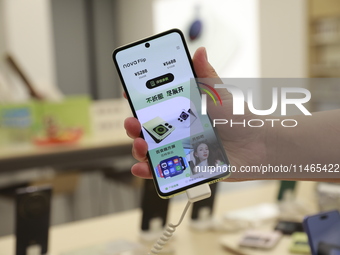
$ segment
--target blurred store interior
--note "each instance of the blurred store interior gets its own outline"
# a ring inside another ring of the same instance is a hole
[[[132,115],[129,105],[123,97],[123,90],[112,61],[112,51],[117,47],[172,28],[180,28],[187,38],[191,55],[200,46],[206,47],[210,62],[222,78],[287,78],[291,79],[333,77],[340,77],[340,3],[336,0],[119,0],[0,0],[0,240],[15,233],[15,196],[17,189],[32,186],[49,185],[53,187],[51,218],[52,227],[130,211],[140,207],[144,180],[131,175],[130,168],[136,162],[131,155],[131,143],[123,128],[124,119]],[[325,88],[315,87],[306,82],[305,86],[313,95],[307,106],[311,112],[340,108],[340,87]],[[275,191],[279,192],[280,181],[220,182],[217,194],[244,192],[248,189],[259,189],[268,183],[275,186]],[[256,106],[263,109],[271,104],[271,87],[265,86],[258,80],[257,85],[252,88],[256,96]],[[202,22],[204,29],[197,40],[189,40],[189,27],[197,18]],[[68,142],[50,141],[44,135],[53,133],[53,128],[61,129]],[[286,184],[293,190],[299,190],[300,182]],[[315,204],[317,200],[318,183],[314,183],[313,189]],[[298,108],[289,109],[289,115],[301,114]],[[250,198],[241,206],[254,206]],[[185,196],[181,195],[170,200],[183,201]],[[278,194],[267,194],[275,200]],[[334,207],[340,208],[339,201]],[[230,208],[240,209],[237,205]]]

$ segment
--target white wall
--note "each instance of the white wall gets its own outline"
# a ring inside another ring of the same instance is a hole
[[[8,51],[13,55],[38,90],[44,93],[48,93],[55,88],[56,82],[55,78],[54,53],[51,18],[50,1],[44,0],[3,0],[5,13],[4,17],[6,29],[6,38]]]
[[[253,78],[260,77],[260,56],[261,52],[259,47],[259,22],[258,1],[250,0],[203,0],[199,1],[193,0],[188,0],[184,2],[181,0],[154,0],[154,9],[153,11],[155,32],[159,32],[176,27],[181,29],[186,37],[188,46],[192,56],[198,47],[202,46],[206,47],[209,61],[213,66],[221,78]],[[202,31],[200,37],[195,41],[190,41],[188,34],[189,28],[193,21],[198,19],[202,21]],[[250,83],[239,80],[238,86],[245,91],[250,87],[254,89],[255,101],[257,105],[261,104],[260,86],[255,81]]]
[[[3,6],[4,6],[3,0],[0,0],[0,39],[0,71],[2,67],[2,58],[4,54],[6,45],[5,30],[5,23],[4,14],[4,10]]]
[[[220,9],[235,27],[239,37],[239,46],[232,61],[221,73],[221,77],[249,78],[258,77],[260,76],[260,66],[259,59],[260,55],[259,46],[259,34],[258,1],[250,0],[241,0],[235,1],[231,0],[229,1],[224,1],[224,6]]]
[[[308,7],[307,0],[259,0],[259,29],[260,35],[259,39],[260,63],[260,77],[267,78],[306,78],[308,74],[307,64],[308,50],[308,23],[307,13]],[[302,86],[302,80],[296,80],[289,82],[281,80],[282,81],[273,81],[261,86],[262,107],[267,110],[272,102],[271,91],[272,87],[280,87],[295,86],[307,87],[307,85]],[[301,114],[301,111],[294,107],[289,107],[287,111],[289,115]]]
[[[154,18],[154,28],[155,32],[159,32],[176,27],[181,29],[187,37],[189,26],[195,19],[199,18],[202,22],[202,33],[198,40],[191,42],[188,37],[187,41],[191,55],[198,47],[203,46],[207,48],[209,60],[221,77],[258,77],[259,73],[258,26],[258,5],[257,1],[251,0],[200,0],[202,1],[190,0],[185,1],[179,0],[154,0],[154,8],[153,12]]]
[[[259,0],[259,12],[260,26],[259,30],[260,34],[260,71],[261,77],[283,77],[296,78],[307,77],[307,51],[308,47],[307,32],[308,26],[307,7],[307,0]]]
[[[117,41],[118,45],[126,44],[140,39],[149,36],[153,34],[153,28],[152,24],[153,20],[152,15],[152,6],[153,0],[116,0],[116,7],[117,19],[116,17],[117,25]]]
[[[307,21],[307,0],[255,0],[202,0],[200,1],[188,0],[184,2],[180,0],[154,0],[155,31],[159,32],[177,25],[186,30],[190,21],[194,20],[193,9],[198,2],[204,7],[210,7],[215,15],[220,17],[220,23],[225,23],[232,27],[237,38],[238,46],[233,57],[229,61],[228,65],[222,69],[218,69],[220,76],[240,78],[245,77],[306,77],[307,73],[307,30],[308,26]],[[209,50],[214,51],[218,51],[223,55],[223,47],[219,47],[218,42],[220,35],[226,33],[226,30],[221,30],[204,43],[209,45],[211,40],[214,46]],[[207,22],[204,18],[201,11],[200,17],[203,18],[203,27]],[[182,6],[188,8],[180,8]],[[212,19],[214,17],[206,17]]]

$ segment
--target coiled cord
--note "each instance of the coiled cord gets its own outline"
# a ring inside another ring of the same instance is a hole
[[[156,242],[152,248],[149,254],[150,255],[156,255],[160,253],[166,243],[169,241],[176,229],[181,223],[187,211],[192,203],[191,201],[188,201],[179,221],[176,225],[169,223],[162,235]]]

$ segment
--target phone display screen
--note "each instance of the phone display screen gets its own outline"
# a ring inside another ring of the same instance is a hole
[[[160,196],[169,196],[201,183],[228,176],[228,159],[217,138],[209,117],[201,114],[201,97],[199,89],[193,82],[195,77],[184,40],[182,34],[176,30],[172,30],[117,49],[114,53],[113,57],[128,98],[132,110],[141,123],[143,136],[148,144],[148,157]],[[219,167],[219,171],[210,171],[215,167]]]

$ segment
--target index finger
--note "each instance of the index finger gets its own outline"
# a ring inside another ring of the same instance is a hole
[[[138,137],[140,137],[141,130],[141,126],[139,121],[136,118],[132,117],[128,117],[124,122],[124,128],[125,128],[127,133],[130,138],[134,139]]]

